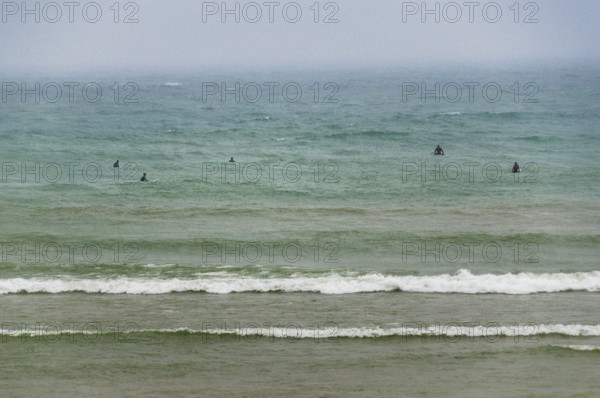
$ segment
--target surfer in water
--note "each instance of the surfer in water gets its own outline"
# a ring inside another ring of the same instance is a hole
[[[232,156],[229,161],[230,162],[235,162],[234,158]]]
[[[439,156],[439,155],[444,156],[444,152],[440,145],[437,145],[437,147],[434,151],[434,155]]]
[[[143,173],[143,176],[141,177],[140,182],[148,182],[146,175],[147,177],[147,173]]]
[[[114,168],[119,168],[119,160],[117,160],[113,165]]]
[[[521,171],[519,164],[516,162],[515,162],[512,169],[512,173],[520,173]]]

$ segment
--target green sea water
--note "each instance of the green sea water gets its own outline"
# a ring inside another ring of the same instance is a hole
[[[47,93],[3,95],[0,117],[0,241],[2,245],[0,276],[2,390],[6,396],[120,395],[127,396],[481,396],[492,388],[501,396],[595,396],[600,390],[594,371],[599,362],[600,218],[598,165],[600,106],[600,81],[597,69],[547,69],[537,70],[367,70],[358,72],[202,73],[195,75],[157,75],[3,76],[3,81],[23,87],[70,82],[103,88],[97,103],[77,90],[54,101],[50,85]],[[431,154],[438,143],[445,149],[444,157]],[[512,163],[519,162],[522,173],[511,174]],[[138,181],[145,172],[150,182]]]

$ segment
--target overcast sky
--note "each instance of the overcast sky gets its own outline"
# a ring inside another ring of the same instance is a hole
[[[2,2],[2,20],[0,24],[0,69],[5,72],[25,70],[36,71],[44,70],[55,71],[114,69],[172,71],[182,70],[264,68],[274,69],[327,67],[357,68],[384,66],[441,65],[448,64],[507,65],[522,63],[546,65],[551,62],[588,62],[600,64],[600,0],[559,0],[475,2],[424,1],[431,13],[424,13],[421,0],[414,2],[387,0],[285,1],[224,1],[227,8],[235,10],[237,2],[239,12],[223,13],[222,0],[211,2],[196,0],[141,0],[120,2],[118,16],[113,6],[116,0],[80,1],[70,7],[60,0],[54,3],[42,0],[36,13],[36,1],[25,1],[32,13],[23,10],[20,2]]]

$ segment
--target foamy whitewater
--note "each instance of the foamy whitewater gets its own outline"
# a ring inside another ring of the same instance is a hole
[[[267,328],[248,326],[236,329],[219,329],[212,325],[201,330],[187,328],[165,329],[146,329],[136,330],[136,333],[151,333],[174,334],[178,333],[219,335],[258,336],[275,338],[320,339],[347,338],[371,338],[416,336],[479,337],[501,336],[506,337],[530,337],[548,335],[579,336],[584,337],[600,337],[600,325],[534,325],[480,325],[470,326],[451,324],[442,325],[415,327],[382,327],[340,328],[330,325],[326,325],[313,329],[303,329],[294,325],[283,327],[272,326]],[[98,330],[83,329],[79,330],[74,328],[70,329],[58,330],[54,328],[42,327],[35,329],[20,330],[12,325],[3,325],[0,335],[7,337],[40,336],[52,336],[80,334],[92,335],[97,334]],[[598,349],[598,347],[587,345],[578,346],[572,345],[562,347],[590,351]]]
[[[335,273],[326,276],[281,278],[233,276],[224,276],[212,274],[206,275],[202,278],[188,280],[176,278],[166,280],[162,279],[121,278],[109,279],[45,279],[35,278],[29,279],[17,278],[0,280],[0,294],[19,293],[57,293],[74,292],[120,294],[165,294],[173,292],[202,292],[223,294],[245,292],[312,292],[326,294],[344,294],[395,291],[425,293],[502,294],[525,294],[576,291],[596,292],[600,290],[600,271],[576,273],[537,274],[527,273],[496,275],[474,275],[467,270],[461,270],[454,275],[418,276],[396,276],[377,274],[370,274],[358,276],[346,276]]]

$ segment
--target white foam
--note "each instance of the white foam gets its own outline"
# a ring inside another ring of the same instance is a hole
[[[135,333],[171,333],[186,332],[192,334],[255,336],[278,338],[317,338],[321,339],[338,338],[364,338],[436,336],[477,338],[502,337],[519,338],[519,341],[526,341],[535,342],[535,336],[555,334],[573,337],[581,337],[600,336],[600,325],[561,324],[541,325],[530,324],[518,325],[500,325],[493,323],[483,325],[466,323],[458,324],[419,325],[387,327],[353,327],[339,328],[335,324],[329,323],[313,328],[304,328],[294,322],[284,327],[276,326],[262,327],[249,325],[232,328],[220,328],[218,324],[205,326],[201,329],[195,329],[183,327],[179,328],[157,329],[136,329]],[[31,329],[12,328],[10,324],[2,324],[0,328],[0,335],[16,337],[23,336],[43,336],[83,334],[89,335],[102,333],[101,328],[95,329],[78,330],[73,327],[61,330],[55,327]],[[600,346],[586,345],[556,345],[560,347],[583,351],[600,350]]]
[[[128,294],[161,294],[190,291],[223,294],[239,292],[313,292],[325,294],[342,294],[397,291],[431,293],[452,293],[475,294],[497,293],[502,294],[524,294],[581,291],[595,292],[600,291],[600,271],[573,273],[534,274],[528,273],[494,275],[495,274],[474,275],[467,270],[461,270],[452,276],[448,274],[428,276],[397,276],[374,273],[363,275],[344,275],[336,273],[325,275],[260,278],[252,276],[232,275],[209,275],[201,274],[195,279],[122,278],[102,279],[83,279],[69,278],[53,279],[33,278],[29,279],[21,278],[0,279],[0,294],[21,293],[58,293],[78,291],[89,293]]]
[[[554,334],[577,337],[584,336],[600,336],[600,325],[536,325],[532,324],[522,325],[501,325],[490,323],[485,325],[451,324],[441,324],[430,326],[370,327],[338,328],[331,324],[327,324],[320,328],[310,329],[303,329],[292,324],[285,328],[279,327],[259,328],[251,327],[231,329],[206,329],[201,332],[208,334],[227,334],[245,336],[255,335],[278,338],[371,338],[390,337],[429,336],[464,337],[472,338],[481,337],[510,337],[524,339],[529,338],[533,340],[534,336]],[[184,331],[200,333],[200,331],[193,331],[185,328],[175,330],[163,329],[162,332],[175,331]]]
[[[178,82],[166,82],[165,85],[166,86],[174,87],[179,86],[183,85],[182,84]]]
[[[600,346],[588,345],[554,345],[554,347],[566,348],[569,349],[577,351],[600,351]]]

